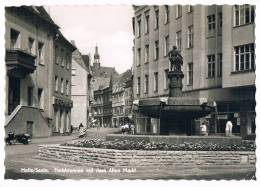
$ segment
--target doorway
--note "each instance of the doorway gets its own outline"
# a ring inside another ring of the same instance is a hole
[[[27,121],[27,131],[26,131],[32,138],[33,136],[33,121]]]
[[[64,115],[63,110],[60,110],[60,129],[59,129],[61,134],[65,133],[64,132]]]
[[[20,80],[19,78],[11,77],[10,75],[9,80],[9,85],[8,92],[9,90],[8,103],[8,114],[11,114],[16,107],[20,104]]]

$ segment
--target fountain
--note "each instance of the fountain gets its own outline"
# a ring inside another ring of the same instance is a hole
[[[206,98],[198,98],[184,97],[182,91],[182,80],[184,76],[183,72],[181,71],[181,67],[183,64],[183,59],[181,55],[177,50],[176,46],[173,46],[173,49],[168,53],[170,64],[168,76],[169,82],[169,97],[150,98],[140,99],[138,103],[138,111],[142,114],[151,118],[155,118],[160,119],[160,134],[165,135],[173,134],[184,135],[194,135],[195,131],[194,119],[200,118],[206,116],[215,110],[216,106],[215,101],[208,102]]]

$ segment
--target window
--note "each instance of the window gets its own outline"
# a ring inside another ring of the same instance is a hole
[[[154,46],[154,60],[157,60],[159,57],[159,41],[155,41]]]
[[[177,31],[179,32],[176,32],[176,46],[179,51],[181,51],[181,31]]]
[[[191,13],[193,10],[193,6],[191,5],[187,5],[187,13]]]
[[[38,54],[39,64],[42,64],[43,66],[44,62],[44,43],[40,42],[38,44]]]
[[[42,88],[38,88],[38,104],[39,108],[44,109],[44,93]]]
[[[168,74],[169,70],[167,69],[165,70],[164,71],[164,89],[168,89]]]
[[[176,8],[176,19],[181,17],[182,15],[182,6],[181,5],[177,5]]]
[[[157,92],[158,90],[158,72],[155,72],[154,75],[154,91]]]
[[[28,52],[31,54],[35,54],[35,50],[34,39],[29,37],[28,40]]]
[[[149,15],[150,14],[146,13],[145,18],[145,34],[149,33]]]
[[[188,39],[187,43],[187,47],[190,48],[194,47],[193,46],[193,36],[194,38],[193,33],[193,25],[192,25],[188,27],[188,31],[187,35],[188,33],[188,38],[186,39]]]
[[[68,52],[66,55],[66,69],[69,70],[70,68],[70,56]]]
[[[149,45],[145,45],[145,63],[149,62]]]
[[[61,94],[65,93],[64,92],[64,81],[62,77],[61,79]]]
[[[148,93],[149,83],[149,76],[147,75],[145,75],[144,88],[144,93]]]
[[[169,6],[167,5],[165,5],[165,15],[164,19],[165,17],[164,22],[165,24],[169,23]]]
[[[138,77],[137,80],[137,95],[141,94],[140,93],[141,83],[140,77]]]
[[[159,25],[159,10],[157,10],[159,9],[155,10],[155,23],[154,28],[157,29],[158,29]]]
[[[211,32],[209,31],[214,31],[215,29],[215,15],[214,14],[212,15],[207,16],[208,24],[208,31]]]
[[[65,63],[65,59],[64,56],[65,58],[65,53],[63,49],[61,49],[61,54],[60,55],[61,61],[61,65],[63,68]]]
[[[76,76],[76,69],[72,69],[71,73],[72,71],[71,75],[72,73],[72,76]]]
[[[215,76],[215,55],[210,55],[206,56],[208,57],[208,78],[214,78]]]
[[[192,63],[188,63],[187,66],[187,84],[188,86],[192,86],[193,84],[193,63],[191,62]]]
[[[27,105],[29,106],[33,106],[33,87],[28,87],[27,90]]]
[[[235,56],[234,71],[238,71],[253,70],[255,69],[255,58],[254,45],[252,42],[251,44],[241,45],[242,46],[237,46],[234,48],[235,52]]]
[[[10,32],[10,47],[11,49],[20,48],[20,43],[19,39],[20,37],[18,36],[21,34],[17,31],[13,29],[11,29]]]
[[[167,56],[169,51],[169,36],[166,36],[164,39],[164,56]]]
[[[222,53],[219,53],[218,56],[218,65],[217,69],[218,67],[217,72],[217,76],[220,77],[222,76]]]
[[[255,10],[253,9],[255,9],[253,5],[252,6],[250,5],[235,5],[234,10],[234,26],[245,25],[243,24],[253,23],[254,21],[255,14]]]
[[[222,12],[219,12],[218,15],[218,34],[222,34]]]
[[[70,89],[69,82],[70,81],[66,80],[66,95],[69,95]]]
[[[140,18],[137,22],[137,37],[140,37],[141,35],[141,20]]]
[[[55,45],[55,63],[58,64],[59,64],[59,53],[58,49],[59,49],[57,45]]]
[[[137,66],[139,66],[141,62],[141,48],[138,48],[137,51]]]
[[[55,92],[58,92],[59,83],[58,78],[59,77],[55,76]]]

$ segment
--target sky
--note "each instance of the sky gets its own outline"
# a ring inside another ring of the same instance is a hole
[[[79,49],[82,54],[91,54],[91,63],[93,63],[93,58],[95,46],[97,45],[99,50],[101,66],[106,66],[115,67],[118,72],[121,73],[131,68],[133,59],[132,47],[134,38],[132,28],[132,23],[133,11],[132,6],[126,5],[97,5],[75,6],[69,5],[71,6],[50,6],[45,8],[49,13],[56,24],[60,26],[60,30],[68,40],[74,40],[78,49]]]

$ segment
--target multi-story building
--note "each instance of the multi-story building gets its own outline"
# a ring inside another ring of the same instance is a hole
[[[43,7],[26,6],[20,7],[6,7],[6,32],[5,36],[6,60],[6,117],[5,128],[6,132],[23,133],[27,132],[34,137],[39,137],[50,136],[55,126],[54,109],[56,105],[63,105],[63,99],[57,101],[54,89],[55,81],[55,74],[62,75],[66,85],[66,80],[70,81],[70,69],[62,70],[57,70],[54,64],[55,58],[54,46],[59,43],[67,52],[67,62],[70,62],[70,57],[73,47],[61,34],[58,27],[53,21]],[[66,101],[70,99],[70,92],[67,96],[65,92]],[[65,121],[64,117],[60,118]]]
[[[77,50],[73,52],[72,57],[72,72],[71,95],[73,103],[73,107],[71,111],[71,124],[75,127],[82,123],[84,126],[89,127],[89,121],[90,107],[89,103],[90,99],[90,83],[92,75],[91,73],[89,56],[87,55],[82,55],[79,50]]]
[[[93,93],[94,99],[94,100],[91,107],[93,116],[97,121],[97,124],[101,127],[111,127],[112,123],[112,77],[110,76],[104,76],[106,77],[101,77],[95,78],[93,90],[94,94]]]
[[[91,99],[90,103],[91,111],[92,111],[91,116],[98,120],[99,125],[103,127],[111,127],[112,125],[112,83],[114,79],[114,77],[118,75],[114,67],[109,67],[101,66],[100,61],[100,56],[98,52],[98,48],[96,45],[95,50],[93,66],[91,66],[91,70],[93,73],[93,77],[91,83],[91,90],[93,97],[93,102]]]
[[[132,97],[132,87],[131,82],[132,78],[132,74],[131,70],[127,70],[127,71],[121,74],[117,77],[115,79],[113,83],[112,98],[113,118],[113,127],[118,127],[125,124],[129,119],[129,115],[131,115]]]
[[[53,81],[53,101],[54,121],[55,125],[53,127],[53,133],[63,134],[66,133],[70,133],[71,127],[71,108],[73,107],[73,103],[71,99],[71,79],[72,53],[76,48],[59,32],[54,40],[54,55],[53,72],[54,76]]]
[[[233,132],[243,136],[255,133],[255,60],[254,44],[255,40],[254,6],[248,5],[222,5],[224,6],[214,5],[210,6],[198,5],[193,6],[187,5],[183,6],[179,5],[167,6],[134,6],[135,16],[133,20],[135,37],[134,42],[133,86],[134,98],[137,101],[141,98],[168,96],[169,91],[168,86],[168,72],[169,66],[168,53],[175,44],[183,57],[183,65],[182,70],[184,74],[183,85],[183,95],[189,97],[203,97],[216,102],[218,112],[216,115],[206,116],[210,124],[209,133],[213,134],[225,132],[225,124],[229,116],[234,124]],[[160,120],[148,118],[137,113],[136,117],[137,133],[159,133]]]

